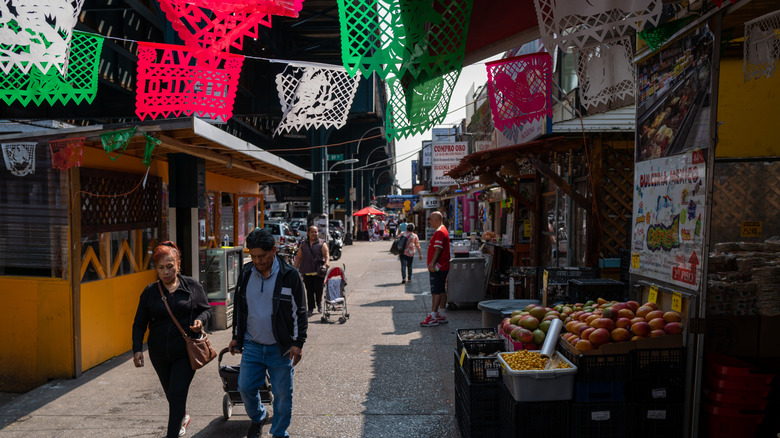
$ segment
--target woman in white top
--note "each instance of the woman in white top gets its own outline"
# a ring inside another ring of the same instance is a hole
[[[418,236],[414,232],[415,228],[413,224],[409,223],[405,232],[404,231],[401,235],[407,238],[405,247],[403,251],[399,256],[401,263],[402,283],[411,282],[413,258],[416,251],[420,260],[422,260],[422,258]]]

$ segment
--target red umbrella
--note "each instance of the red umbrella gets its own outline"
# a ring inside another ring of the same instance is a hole
[[[354,213],[353,212],[353,216],[358,216],[377,215],[382,215],[385,213],[384,212],[369,206],[362,209]]]

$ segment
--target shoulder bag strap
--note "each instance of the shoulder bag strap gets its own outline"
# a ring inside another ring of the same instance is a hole
[[[174,316],[167,302],[167,298],[163,292],[159,281],[156,283],[158,284],[158,288],[162,298],[162,300],[167,310],[173,321],[181,333],[184,337],[187,337],[186,333],[183,329],[180,324]]]

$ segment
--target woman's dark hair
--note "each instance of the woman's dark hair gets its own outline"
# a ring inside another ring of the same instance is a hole
[[[408,224],[407,225],[407,231],[413,232],[415,229],[415,228],[414,224],[410,223]]]
[[[259,228],[255,228],[246,238],[245,241],[247,249],[259,248],[265,251],[269,251],[273,249],[275,245],[275,240],[268,230]]]
[[[179,262],[181,259],[181,254],[177,246],[171,241],[164,241],[153,250],[152,260],[155,265],[162,257],[166,256],[170,256]]]

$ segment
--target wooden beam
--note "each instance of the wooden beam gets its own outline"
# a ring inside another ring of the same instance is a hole
[[[513,197],[517,200],[532,212],[536,211],[535,210],[535,205],[526,198],[516,189],[504,181],[502,177],[498,176],[495,179],[496,184],[497,184],[509,193]]]
[[[528,159],[540,173],[547,177],[559,188],[575,202],[578,206],[582,208],[587,212],[591,212],[591,204],[589,200],[573,190],[572,187],[557,174],[540,160],[536,158],[528,158]]]
[[[184,153],[211,161],[227,165],[230,163],[232,168],[269,177],[271,181],[277,181],[293,183],[297,183],[298,179],[287,177],[282,175],[264,171],[258,169],[254,169],[239,162],[232,161],[230,157],[226,157],[221,154],[198,148],[192,146],[165,135],[160,135],[158,138],[163,142],[164,146],[177,152]]]

